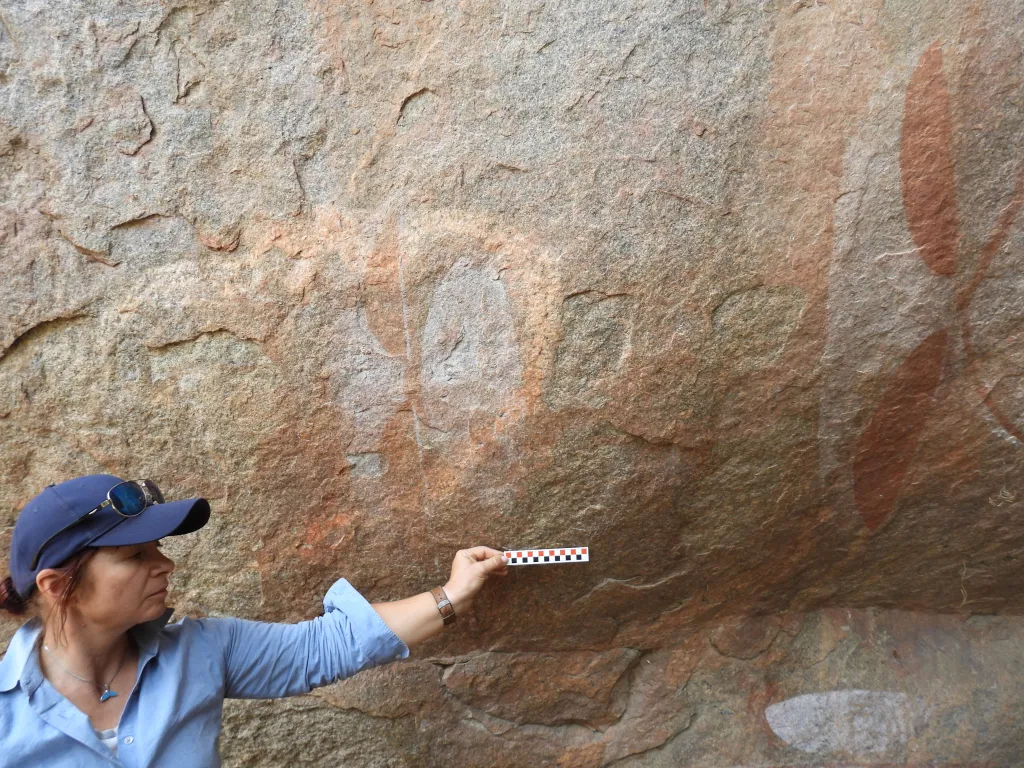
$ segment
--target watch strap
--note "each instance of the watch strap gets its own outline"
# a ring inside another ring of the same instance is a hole
[[[439,586],[429,590],[437,603],[437,607],[442,617],[444,626],[447,626],[455,622],[456,616],[453,605],[447,596],[442,587]]]

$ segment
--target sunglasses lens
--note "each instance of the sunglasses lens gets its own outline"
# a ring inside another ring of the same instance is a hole
[[[112,505],[117,512],[124,516],[131,517],[140,514],[146,506],[144,491],[135,483],[126,482],[118,485],[111,489],[109,495]]]
[[[143,480],[141,482],[149,492],[155,504],[161,504],[166,502],[162,493],[155,483],[149,480]]]

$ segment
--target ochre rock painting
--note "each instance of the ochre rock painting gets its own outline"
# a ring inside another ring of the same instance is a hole
[[[953,322],[961,327],[963,365],[974,378],[977,354],[970,342],[972,329],[965,319],[977,286],[983,282],[995,256],[1002,247],[1024,200],[1024,161],[1015,166],[1020,170],[1007,180],[1011,198],[995,221],[995,230],[964,273],[957,271],[960,241],[951,113],[940,44],[934,43],[923,53],[910,79],[904,106],[900,166],[905,214],[919,256],[934,274],[954,279],[962,286],[955,292]],[[867,527],[874,529],[883,524],[896,507],[901,484],[917,449],[917,438],[925,426],[933,406],[950,341],[946,327],[932,333],[899,365],[858,443],[853,472],[857,502]],[[977,384],[980,402],[1016,444],[1024,439],[1012,412],[1005,411],[993,389],[1004,382],[1002,377],[993,385]],[[1003,374],[1019,380],[1017,371]]]
[[[45,484],[92,471],[157,479],[170,495],[205,495],[215,514],[201,535],[166,544],[178,563],[172,598],[179,613],[291,621],[315,616],[325,589],[341,575],[374,602],[407,597],[441,583],[461,546],[589,546],[585,567],[518,569],[482,593],[473,613],[410,657],[294,700],[229,703],[223,745],[225,765],[392,766],[1014,766],[1020,755],[1024,510],[1024,160],[1024,6],[1018,0],[646,3],[245,2],[15,3],[0,8],[0,544],[3,553],[18,509]]]

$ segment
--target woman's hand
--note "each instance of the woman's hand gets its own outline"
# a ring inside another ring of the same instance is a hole
[[[501,551],[486,547],[480,546],[458,551],[453,561],[450,578],[443,588],[453,606],[457,616],[470,609],[476,595],[489,577],[493,575],[504,576],[508,574],[508,568]]]

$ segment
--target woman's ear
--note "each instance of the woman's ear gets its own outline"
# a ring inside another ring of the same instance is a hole
[[[48,604],[53,604],[57,602],[63,589],[63,582],[64,578],[62,574],[56,570],[47,568],[39,572],[36,577],[36,583],[43,600]]]

